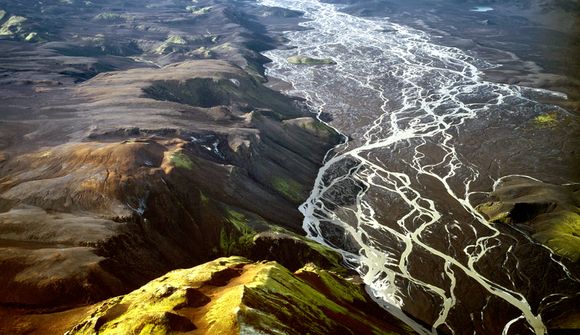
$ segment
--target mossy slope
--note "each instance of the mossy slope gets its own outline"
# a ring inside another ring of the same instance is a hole
[[[176,332],[214,334],[243,334],[248,333],[271,334],[392,334],[410,333],[396,321],[376,317],[373,311],[376,307],[365,294],[362,287],[328,271],[322,270],[313,265],[308,265],[294,273],[275,262],[255,263],[240,257],[230,257],[215,260],[190,269],[173,271],[126,295],[110,299],[98,305],[78,324],[69,331],[67,335],[82,334],[168,334]]]
[[[532,229],[531,235],[534,239],[550,248],[553,252],[574,262],[578,262],[580,258],[580,188],[576,185],[559,186],[520,178],[514,178],[504,181],[492,194],[488,201],[477,206],[477,210],[486,216],[490,222],[519,225],[525,225]]]

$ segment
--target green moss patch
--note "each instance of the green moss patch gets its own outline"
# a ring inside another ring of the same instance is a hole
[[[303,117],[284,121],[284,124],[287,125],[296,126],[309,133],[317,137],[325,139],[327,141],[333,141],[332,137],[337,137],[338,135],[333,129],[322,122],[310,117]]]
[[[156,48],[155,53],[160,54],[165,54],[176,51],[181,50],[188,44],[188,42],[184,37],[177,35],[170,35],[160,46]]]
[[[501,202],[487,202],[476,206],[476,210],[488,217],[488,221],[493,222],[498,222],[508,224],[512,222],[509,217],[510,213],[508,208],[502,208],[504,207]]]
[[[204,205],[208,205],[210,200],[200,189],[199,193],[200,191],[200,199],[202,204]]]
[[[265,268],[257,274],[253,282],[247,286],[257,288],[263,291],[266,296],[273,296],[280,295],[289,298],[294,298],[295,302],[294,306],[302,310],[297,312],[297,315],[304,314],[302,315],[306,320],[309,316],[305,315],[310,309],[311,313],[315,307],[325,307],[340,313],[345,313],[348,311],[343,307],[338,305],[334,302],[330,300],[311,286],[301,280],[297,280],[291,272],[281,266],[276,264]],[[324,313],[319,310],[314,313],[321,317]]]
[[[535,225],[536,232],[533,236],[535,239],[544,244],[560,256],[565,257],[574,262],[580,261],[580,214],[576,212],[560,212],[550,216],[547,220],[542,220],[539,224]]]
[[[314,275],[319,281],[324,290],[330,293],[329,295],[341,301],[352,303],[358,300],[361,301],[365,301],[366,297],[361,285],[354,284],[345,280],[337,275],[325,270],[319,268],[312,264],[308,264],[296,272],[297,275],[305,274],[308,275]]]
[[[268,263],[257,272],[251,283],[246,284],[247,289],[242,298],[243,305],[239,312],[240,326],[242,330],[249,326],[256,330],[271,333],[338,334],[345,329],[344,325],[348,325],[352,333],[369,334],[390,334],[387,330],[376,325],[363,313],[352,307],[349,302],[355,302],[362,305],[368,302],[361,290],[342,278],[333,276],[326,271],[312,266],[298,271],[296,275],[276,263]],[[299,273],[310,272],[315,276],[324,277],[332,288],[323,292],[309,282],[301,279]]]
[[[553,111],[547,113],[541,114],[535,117],[534,120],[535,125],[543,127],[552,127],[556,126],[559,122],[559,116],[557,112]]]
[[[345,269],[342,266],[342,257],[340,254],[326,246],[318,243],[305,237],[290,231],[284,228],[276,226],[271,226],[271,229],[274,234],[282,234],[303,242],[311,249],[315,251],[325,258],[330,263],[333,270],[341,271]]]
[[[333,65],[337,63],[333,60],[329,58],[319,59],[300,55],[296,55],[294,56],[288,57],[287,61],[291,64],[300,65]]]
[[[201,47],[193,51],[193,54],[198,57],[206,59],[213,58],[214,56],[213,52],[209,49],[205,47]]]
[[[24,37],[25,41],[32,42],[38,39],[38,34],[36,32],[33,32],[29,33],[25,38]]]
[[[253,243],[253,239],[256,233],[248,224],[248,218],[242,213],[231,208],[227,208],[225,217],[227,224],[222,227],[220,231],[220,236],[219,247],[221,255],[242,255],[247,254]]]
[[[572,211],[563,210],[550,213],[542,214],[532,219],[529,223],[533,228],[535,232],[532,236],[534,239],[550,248],[553,252],[574,262],[580,260],[580,214]],[[499,202],[488,202],[475,207],[479,212],[487,216],[488,221],[495,223],[514,224],[509,204],[504,206]]]
[[[509,180],[498,186],[491,196],[490,201],[478,205],[476,209],[486,217],[491,222],[512,225],[524,225],[529,227],[530,234],[535,240],[549,248],[555,253],[574,262],[580,261],[580,208],[578,204],[580,200],[577,187],[572,185],[557,185],[517,178]]]
[[[315,120],[314,122],[310,123],[307,127],[307,129],[311,129],[312,130],[320,137],[327,137],[333,134],[334,130],[320,121]]]
[[[189,157],[182,152],[181,151],[177,151],[171,156],[170,160],[171,164],[176,167],[185,169],[190,170],[193,168],[193,163]]]
[[[300,202],[304,200],[303,190],[303,186],[299,183],[291,179],[286,178],[277,177],[272,180],[272,185],[274,189],[280,193],[286,198],[294,202]]]
[[[172,44],[183,45],[187,44],[187,42],[182,36],[176,35],[172,35],[168,37],[168,39],[164,42],[167,43]]]

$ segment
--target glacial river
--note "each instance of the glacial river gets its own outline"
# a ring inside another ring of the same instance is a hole
[[[345,142],[327,154],[309,199],[300,207],[304,217],[304,228],[310,238],[339,250],[347,263],[360,273],[370,292],[386,310],[406,322],[421,334],[452,333],[502,334],[546,333],[542,312],[573,296],[579,282],[549,250],[533,242],[517,231],[501,231],[475,210],[474,198],[491,190],[507,176],[493,175],[476,160],[478,138],[493,121],[503,118],[531,118],[547,111],[566,112],[555,106],[542,104],[534,100],[541,97],[566,98],[560,93],[490,82],[482,80],[482,71],[494,66],[459,49],[436,44],[427,33],[383,19],[358,17],[341,12],[337,6],[312,0],[258,0],[261,5],[303,11],[308,21],[300,24],[308,29],[283,33],[292,49],[267,51],[265,55],[274,61],[267,68],[267,75],[290,83],[293,87],[287,94],[303,97],[319,117],[345,136]],[[545,263],[551,280],[561,283],[535,289],[535,282],[547,280],[528,266],[521,256],[523,245],[534,250],[533,261]],[[336,65],[307,66],[289,64],[287,58],[294,55],[333,59]],[[529,178],[527,171],[512,171]],[[488,165],[495,164],[491,156]],[[499,170],[513,172],[507,167]]]

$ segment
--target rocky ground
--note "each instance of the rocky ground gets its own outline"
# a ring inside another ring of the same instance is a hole
[[[239,333],[243,324],[271,334],[271,324],[323,334],[331,330],[410,332],[388,317],[361,290],[338,275],[348,276],[339,255],[301,237],[301,215],[296,208],[307,196],[325,152],[341,139],[331,129],[316,121],[302,103],[265,87],[262,65],[268,60],[258,53],[281,42],[264,29],[285,29],[299,21],[295,12],[257,7],[254,3],[242,1],[57,1],[0,1],[0,272],[0,334],[56,334],[72,329],[72,333],[103,333],[99,329],[115,329],[116,319],[134,331],[184,332]],[[129,292],[173,269],[186,268],[228,255],[241,255],[257,261],[274,260],[279,263],[253,263],[240,257],[217,261],[201,267],[169,274],[127,295],[94,306],[90,304]],[[160,285],[168,289],[159,299],[174,300],[174,286],[185,304],[166,306],[139,296],[141,292]],[[222,303],[241,312],[217,325],[212,322]],[[313,309],[308,318],[292,317],[298,306]],[[152,308],[156,309],[138,321],[131,316]],[[268,290],[279,291],[277,300],[265,299]],[[115,304],[118,299],[131,299],[136,304]],[[289,305],[295,309],[281,312],[278,307]],[[199,275],[207,279],[190,279]]]

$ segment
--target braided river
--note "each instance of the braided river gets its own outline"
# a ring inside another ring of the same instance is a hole
[[[367,18],[346,14],[338,5],[309,0],[258,0],[261,5],[302,11],[306,21],[299,24],[305,29],[283,32],[289,48],[273,50],[263,53],[273,61],[267,67],[267,76],[292,84],[286,93],[303,98],[320,119],[344,135],[344,142],[328,153],[309,198],[300,208],[304,216],[303,227],[309,237],[340,252],[346,263],[360,274],[371,295],[388,311],[422,334],[543,334],[547,332],[543,319],[544,313],[571,299],[577,299],[580,281],[551,251],[515,228],[500,227],[488,222],[476,209],[477,200],[509,178],[536,179],[537,168],[522,171],[521,166],[542,164],[542,156],[512,167],[502,154],[494,155],[509,140],[483,151],[484,135],[500,139],[510,134],[510,124],[517,124],[546,112],[568,113],[561,108],[539,100],[567,98],[563,93],[486,81],[482,72],[497,65],[457,48],[437,44],[429,33],[382,18]],[[287,59],[294,55],[333,60],[336,65],[292,65]]]

